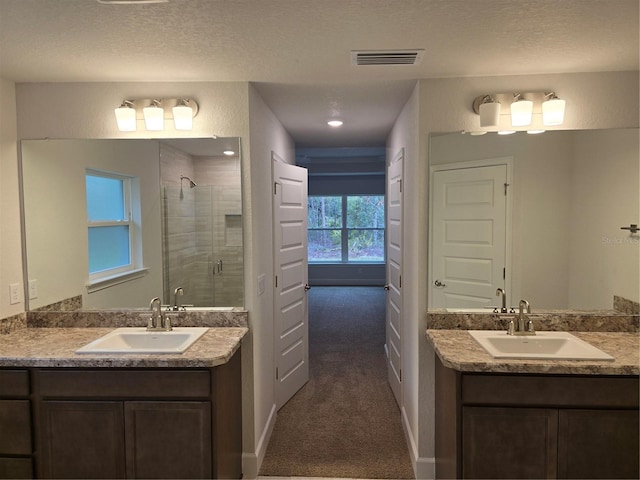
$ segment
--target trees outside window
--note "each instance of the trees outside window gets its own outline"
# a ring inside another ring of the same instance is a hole
[[[340,196],[309,196],[308,202],[309,256],[309,262],[346,263],[356,262],[369,263],[379,263],[385,261],[384,249],[385,227],[385,197],[378,195],[344,195]]]

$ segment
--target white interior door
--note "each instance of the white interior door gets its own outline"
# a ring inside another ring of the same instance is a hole
[[[507,165],[486,166],[437,171],[433,171],[432,274],[430,289],[430,306],[436,308],[481,308],[488,305],[497,305],[496,288],[505,288],[507,233]]]
[[[402,325],[402,223],[403,211],[402,205],[403,165],[403,157],[404,153],[402,149],[390,164],[387,170],[387,207],[386,211],[387,221],[387,284],[385,288],[387,292],[386,309],[386,343],[385,347],[388,363],[388,379],[397,402],[402,405],[401,393]]]
[[[308,279],[307,234],[307,169],[287,164],[273,158],[274,209],[274,292],[274,306],[276,373],[276,408],[280,408],[309,380],[308,317],[307,286]]]

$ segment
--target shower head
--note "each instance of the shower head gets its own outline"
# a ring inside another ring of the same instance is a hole
[[[188,180],[190,184],[190,188],[193,188],[197,186],[197,184],[192,180],[189,177],[181,175],[180,177],[181,181],[181,186],[182,184],[182,180],[184,179]]]

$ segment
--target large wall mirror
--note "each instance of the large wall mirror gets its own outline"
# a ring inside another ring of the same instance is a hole
[[[481,308],[488,305],[499,305],[500,299],[495,296],[497,288],[505,288],[509,305],[517,305],[521,298],[529,301],[532,309],[612,310],[614,295],[636,302],[640,301],[640,235],[628,229],[631,224],[640,224],[639,199],[639,129],[612,129],[587,131],[550,131],[535,135],[522,132],[505,136],[490,133],[480,136],[457,133],[435,134],[430,137],[430,165],[429,308]]]
[[[184,293],[179,299],[182,304],[203,307],[240,307],[244,306],[241,170],[240,138],[192,138],[188,139],[155,139],[21,140],[21,170],[27,293],[29,310],[146,308],[153,297],[161,297],[164,305],[173,305],[175,290],[180,287]],[[101,275],[102,256],[92,257],[97,248],[119,242],[118,231],[132,232],[122,243],[130,247],[123,256],[129,256],[131,266],[112,275]],[[92,183],[97,178],[99,186],[101,180],[125,179],[116,189],[123,199],[124,207],[118,206],[126,218],[105,222],[105,207],[119,204]],[[113,237],[106,227],[104,240],[92,232],[103,226],[112,227]],[[91,218],[91,205],[98,205],[97,220]],[[87,192],[97,189],[97,200],[88,199]]]

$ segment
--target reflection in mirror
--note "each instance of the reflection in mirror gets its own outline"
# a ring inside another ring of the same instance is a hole
[[[176,300],[174,293],[179,286],[184,293],[177,300],[182,304],[202,307],[243,305],[243,271],[240,156],[239,138],[219,138],[215,139],[143,140],[26,140],[21,142],[22,191],[24,211],[25,253],[28,286],[28,309],[66,310],[79,308],[90,309],[147,308],[151,298],[159,296],[165,305],[173,305]],[[112,271],[89,274],[89,251],[99,245],[88,233],[88,228],[105,225],[104,221],[88,223],[85,177],[88,171],[123,177],[131,187],[123,194],[129,208],[125,208],[125,220],[119,219],[118,230],[128,229],[131,237],[125,257],[131,262]]]
[[[495,295],[498,288],[504,288],[509,306],[517,305],[521,298],[528,300],[534,309],[612,310],[615,296],[636,302],[640,301],[640,236],[620,228],[639,223],[639,129],[590,131],[552,131],[539,135],[529,135],[523,132],[508,136],[489,134],[477,136],[456,133],[432,135],[430,139],[430,237],[429,308],[473,308],[500,305],[502,299]]]

